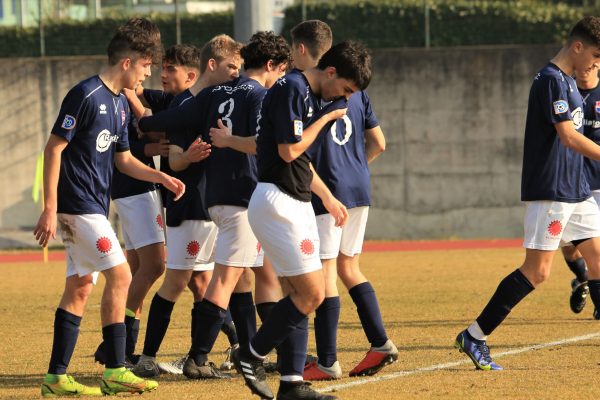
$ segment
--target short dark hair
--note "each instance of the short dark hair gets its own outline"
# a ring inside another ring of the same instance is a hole
[[[600,48],[600,17],[591,16],[587,16],[582,19],[574,26],[569,35],[569,44],[576,40],[580,40],[588,44],[592,44]]]
[[[248,43],[240,50],[240,54],[244,61],[244,70],[259,68],[263,66],[271,59],[276,66],[283,63],[289,64],[291,61],[291,51],[289,45],[283,37],[275,34],[271,31],[259,31],[252,35]]]
[[[368,85],[372,75],[371,56],[364,45],[353,41],[344,41],[335,45],[322,56],[317,66],[318,69],[323,70],[329,67],[335,67],[337,72],[338,77],[344,78],[350,80],[355,83],[360,90],[364,90]]]
[[[107,49],[108,61],[110,65],[116,65],[122,58],[130,58],[135,61],[138,58],[148,58],[154,61],[161,53],[161,49],[160,42],[157,42],[150,32],[138,28],[128,27],[124,27],[119,28],[111,40]]]
[[[328,24],[320,20],[308,20],[300,23],[290,30],[293,45],[302,43],[306,47],[313,58],[318,59],[332,46],[332,31]]]
[[[161,34],[159,29],[157,25],[148,19],[141,17],[134,17],[129,19],[126,23],[119,28],[119,30],[138,30],[144,32],[150,36],[150,39],[154,41],[156,45],[156,50],[153,56],[153,63],[157,64],[161,61],[163,49],[161,41]]]
[[[230,56],[239,55],[242,44],[225,34],[221,34],[214,37],[206,43],[203,46],[200,51],[200,72],[203,73],[206,71],[209,59],[215,59],[217,62],[221,62],[225,58]]]
[[[197,69],[199,72],[200,66],[200,50],[193,45],[183,44],[174,45],[167,49],[163,58],[163,62],[171,63],[177,65]]]

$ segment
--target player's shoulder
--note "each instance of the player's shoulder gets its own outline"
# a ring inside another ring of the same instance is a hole
[[[554,64],[552,63],[548,63],[541,69],[537,73],[534,77],[533,81],[534,85],[546,84],[553,81],[563,83],[568,83],[570,77],[567,75]]]
[[[67,96],[73,98],[77,98],[83,101],[86,99],[94,98],[100,91],[104,91],[105,89],[104,85],[98,76],[93,76],[79,82],[74,86],[70,89]]]

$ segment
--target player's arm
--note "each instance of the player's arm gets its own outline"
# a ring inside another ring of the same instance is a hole
[[[337,109],[323,115],[303,131],[302,135],[302,139],[300,142],[292,143],[278,143],[278,151],[279,155],[285,162],[290,163],[307,150],[327,123],[328,123],[342,117],[346,114],[347,108],[340,109]]]
[[[136,93],[138,89],[134,90],[123,88],[123,92],[129,104],[131,111],[137,120],[141,119],[145,114],[147,106],[144,105]]]
[[[209,134],[212,144],[213,145],[218,148],[229,148],[244,153],[254,155],[256,154],[256,136],[243,137],[232,134],[230,130],[223,124],[221,119],[217,119],[218,128],[210,128]]]
[[[174,171],[181,171],[187,169],[191,163],[202,161],[210,155],[210,151],[211,145],[198,138],[184,152],[183,148],[177,145],[169,145],[169,166]]]
[[[570,120],[565,121],[554,124],[561,141],[564,146],[573,150],[591,159],[600,161],[600,147],[594,142],[576,130],[572,121]]]
[[[44,209],[38,221],[34,230],[34,234],[36,239],[41,246],[46,247],[51,237],[55,239],[56,235],[57,219],[57,190],[59,178],[62,153],[68,144],[67,140],[57,135],[51,134],[46,145],[44,152],[43,186],[44,190]]]
[[[319,176],[311,163],[310,167],[313,174],[313,178],[310,187],[312,192],[318,196],[322,201],[325,208],[334,218],[336,222],[336,226],[343,226],[347,220],[348,214],[346,207],[338,200],[333,195]]]
[[[367,160],[369,164],[377,158],[381,153],[385,151],[386,144],[385,137],[382,131],[380,126],[376,126],[376,127],[365,130],[365,141]]]
[[[147,166],[134,157],[128,149],[127,151],[116,152],[115,157],[115,165],[121,172],[134,178],[140,180],[162,184],[164,186],[175,194],[175,200],[179,199],[185,192],[185,185],[179,180],[164,173]]]

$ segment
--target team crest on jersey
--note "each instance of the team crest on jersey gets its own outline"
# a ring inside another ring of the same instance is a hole
[[[105,104],[101,104],[99,107],[99,114],[107,114],[107,106]]]
[[[98,134],[96,142],[96,150],[99,152],[104,152],[109,149],[112,142],[117,142],[118,140],[118,135],[111,135],[110,130],[109,132],[106,128]]]
[[[121,116],[122,126],[125,125],[126,118],[126,114],[124,110],[121,110]]]
[[[61,128],[65,129],[70,130],[74,128],[76,124],[76,120],[73,116],[66,114],[64,119],[61,125]]]
[[[294,120],[294,134],[295,136],[299,136],[301,137],[303,133],[303,125],[302,121],[298,120]]]
[[[583,126],[584,115],[583,111],[580,106],[571,113],[571,117],[576,130]]]
[[[600,101],[596,101],[595,104],[595,111],[596,113],[600,113]]]
[[[569,108],[568,107],[568,102],[564,100],[558,100],[553,103],[554,113],[558,115],[558,114],[562,114],[567,112]]]

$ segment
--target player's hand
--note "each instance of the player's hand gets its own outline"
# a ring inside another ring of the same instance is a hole
[[[123,88],[122,91],[128,101],[130,101],[137,98],[136,90],[134,89]]]
[[[347,108],[340,108],[342,109],[337,109],[327,113],[327,114],[324,115],[330,120],[328,121],[334,121],[345,116],[347,112]]]
[[[33,233],[34,233],[35,237],[39,244],[43,247],[47,247],[50,238],[54,239],[56,238],[57,220],[57,216],[55,211],[45,210],[40,216]]]
[[[205,159],[210,155],[211,149],[211,145],[205,142],[203,142],[201,138],[196,139],[184,153],[184,158],[190,162],[197,162],[201,161]]]
[[[175,194],[174,200],[177,201],[182,197],[185,192],[185,184],[178,179],[170,176],[166,174],[163,174],[163,181],[159,183]]]
[[[169,143],[170,143],[168,139],[160,139],[158,143],[149,143],[145,145],[144,150],[144,154],[148,157],[150,157],[158,155],[164,157],[168,157],[169,153]]]
[[[346,222],[348,218],[348,212],[345,206],[338,200],[332,196],[331,197],[323,201],[323,204],[326,209],[332,216],[335,220],[335,226],[338,227],[343,226]]]
[[[229,147],[229,139],[232,135],[231,131],[223,124],[221,119],[218,119],[217,122],[218,128],[211,128],[209,132],[210,137],[213,145],[218,148],[224,148]]]

